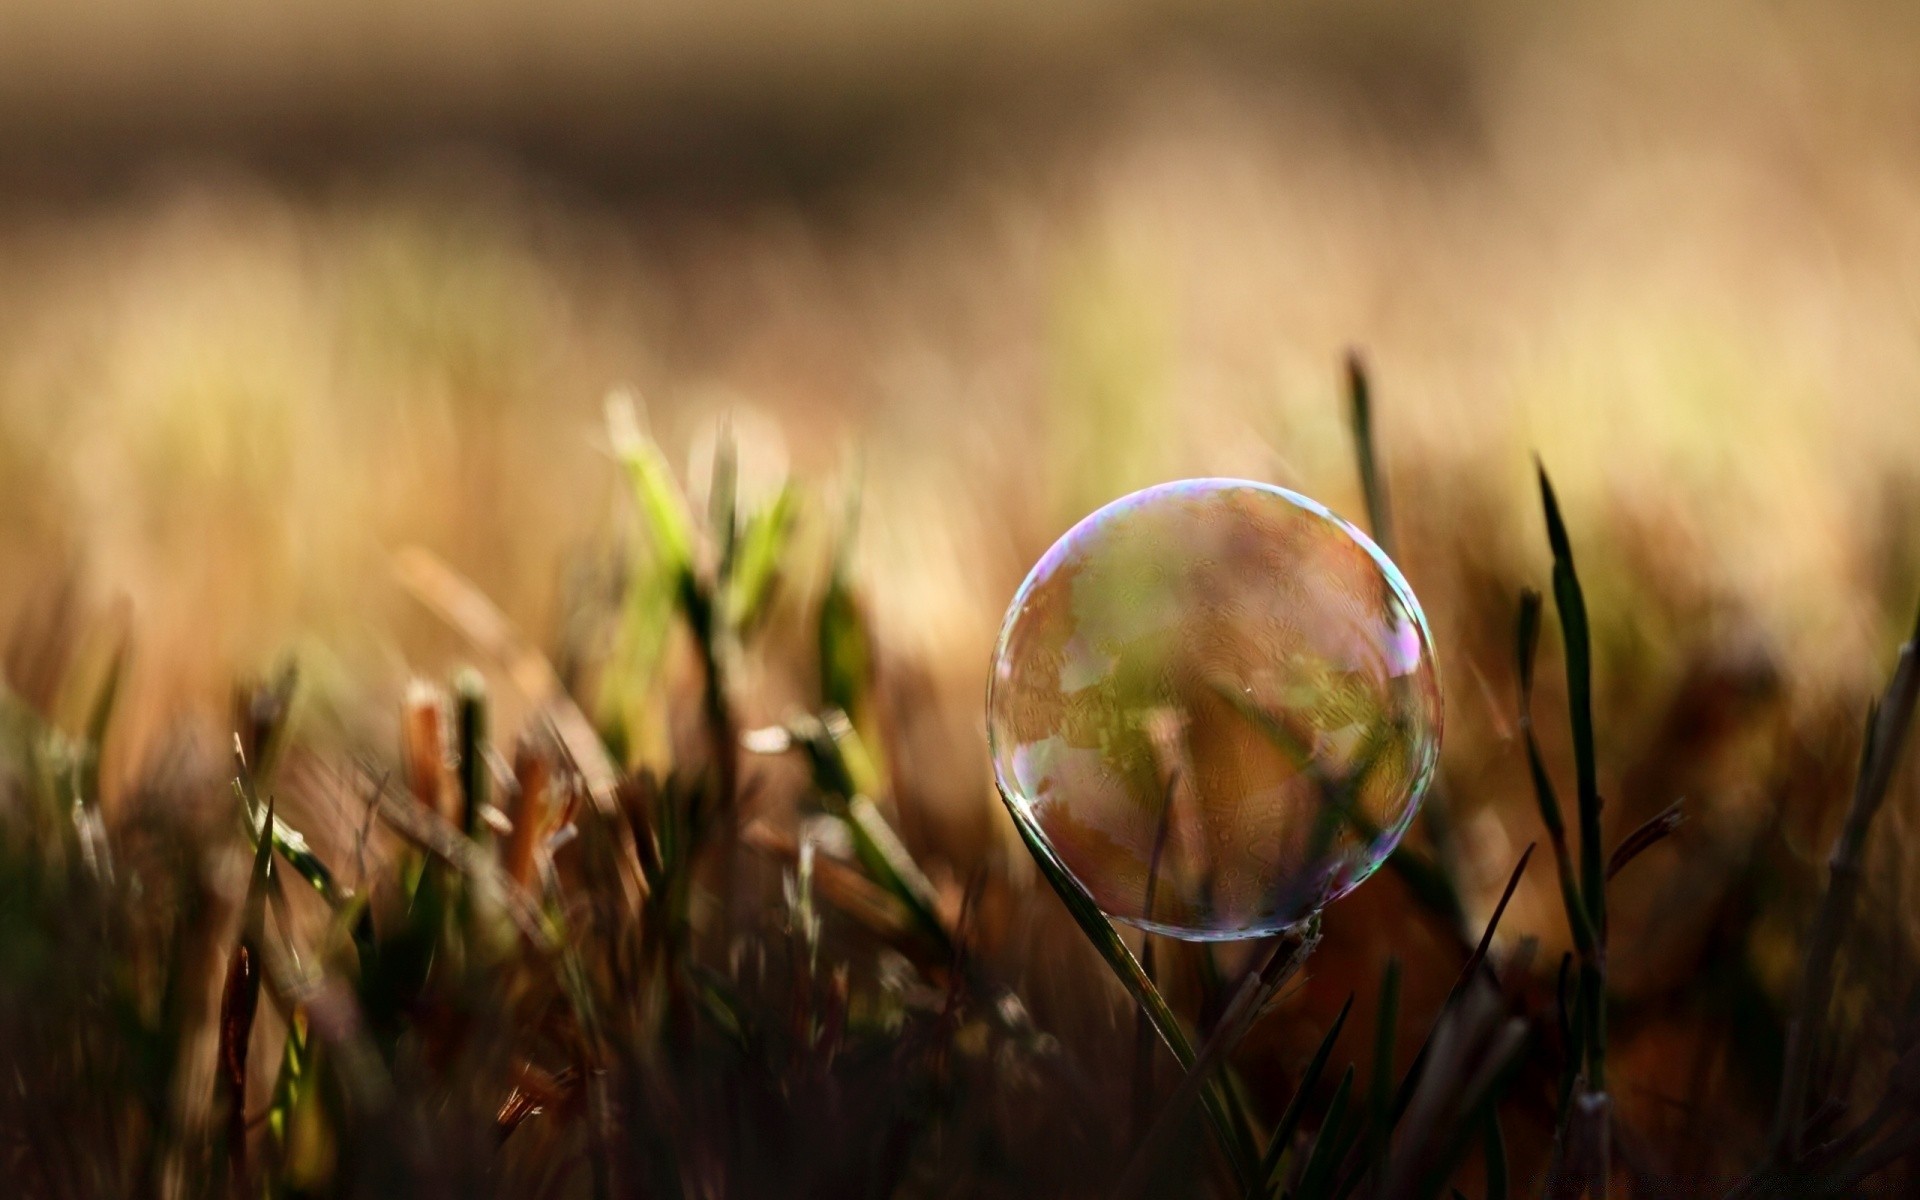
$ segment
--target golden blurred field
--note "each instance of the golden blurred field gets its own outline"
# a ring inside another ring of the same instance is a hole
[[[1520,586],[1547,583],[1532,455],[1560,488],[1595,618],[1603,780],[1615,835],[1684,794],[1693,818],[1619,914],[1617,985],[1628,995],[1664,995],[1766,815],[1797,794],[1789,840],[1803,867],[1825,856],[1854,754],[1848,744],[1920,591],[1920,19],[1896,5],[1179,4],[1071,5],[1040,18],[1017,6],[594,6],[432,5],[146,6],[101,0],[0,14],[0,629],[66,605],[104,640],[124,621],[132,663],[107,761],[108,801],[188,729],[217,740],[233,680],[294,654],[306,675],[309,731],[352,746],[388,740],[406,679],[442,675],[470,652],[394,583],[393,555],[418,544],[463,570],[543,645],[563,638],[567,580],[634,535],[601,413],[609,390],[630,387],[696,493],[718,421],[731,421],[749,485],[789,469],[806,488],[800,542],[814,562],[774,619],[801,628],[849,487],[862,491],[856,571],[879,637],[905,836],[955,888],[982,856],[1026,870],[990,787],[980,710],[993,631],[1026,566],[1074,519],[1123,491],[1186,474],[1270,478],[1361,516],[1340,368],[1350,346],[1371,363],[1402,564],[1433,619],[1448,697],[1447,783],[1477,911],[1484,915],[1519,850],[1538,837],[1513,732],[1512,624]],[[1322,975],[1375,959],[1397,901],[1377,885],[1332,916]],[[1899,875],[1918,847],[1907,780],[1874,865],[1880,917],[1912,936]],[[776,648],[743,691],[748,724],[786,718],[811,686]],[[1563,943],[1550,875],[1536,869],[1509,924]],[[1759,974],[1778,991],[1793,969],[1786,942]],[[1638,1052],[1658,1068],[1662,1015]]]
[[[790,140],[840,160],[818,168],[701,171],[635,133],[626,189],[525,169],[477,136],[408,136],[418,92],[488,90],[490,105],[540,107],[537,83],[449,52],[458,86],[372,60],[363,68],[402,132],[385,144],[376,112],[344,158],[273,169],[301,151],[265,131],[227,157],[130,137],[97,193],[50,148],[8,198],[0,228],[7,580],[12,605],[70,559],[99,598],[130,597],[153,665],[184,640],[208,674],[274,654],[291,638],[387,627],[382,553],[411,540],[445,551],[539,629],[560,550],[605,522],[611,473],[595,441],[602,393],[636,385],[670,447],[682,448],[709,413],[746,405],[771,417],[807,477],[863,457],[874,496],[867,569],[956,685],[971,691],[999,605],[1036,549],[1074,515],[1121,490],[1177,473],[1259,473],[1357,508],[1337,390],[1342,348],[1364,346],[1381,381],[1385,443],[1408,521],[1433,521],[1433,537],[1408,537],[1412,577],[1454,537],[1483,556],[1535,538],[1471,512],[1522,496],[1532,449],[1556,472],[1595,554],[1621,557],[1620,586],[1690,587],[1749,616],[1807,678],[1886,643],[1878,609],[1910,584],[1888,526],[1913,494],[1916,216],[1909,25],[1873,10],[1669,13],[1534,17],[1506,8],[1315,10],[1287,19],[1215,12],[1186,32],[1128,42],[1102,70],[1067,52],[1051,86],[1045,37],[1002,19],[1023,68],[993,95],[915,96],[884,25],[848,43],[845,91],[872,103],[870,150],[855,123],[820,117]],[[278,40],[202,38],[175,51],[171,31],[223,26],[193,10],[117,18],[95,51],[80,19],[27,9],[12,53],[100,67],[139,54],[114,92],[86,71],[41,63],[41,108],[68,94],[131,122],[198,78],[203,102],[328,113],[341,104],[324,72],[280,78],[305,25],[339,27],[332,58],[390,39],[392,58],[430,58],[424,33],[393,36],[362,11],[294,7]],[[763,83],[751,38],[713,14],[690,19],[747,97]],[[606,41],[585,9],[551,21],[549,61],[643,41],[651,16]],[[504,45],[518,28],[502,9],[483,9],[462,37]],[[17,98],[4,106],[16,143],[58,120]],[[796,51],[793,70],[824,91],[837,72]],[[616,72],[637,95],[649,74],[639,58]],[[1446,581],[1423,588],[1447,620]],[[4,73],[24,93],[33,66]]]

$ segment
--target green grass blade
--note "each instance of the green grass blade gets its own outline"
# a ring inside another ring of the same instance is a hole
[[[350,898],[350,892],[338,884],[332,872],[312,849],[302,834],[271,810],[271,805],[263,803],[256,789],[252,773],[239,747],[236,736],[234,789],[248,817],[247,828],[250,843],[257,849],[264,830],[270,828],[273,848],[330,906],[337,909]]]
[[[486,759],[487,731],[487,697],[485,684],[477,672],[469,668],[458,672],[453,687],[456,709],[457,769],[462,805],[462,829],[470,837],[479,837],[485,830],[482,814],[490,799],[490,769]]]
[[[1593,954],[1598,939],[1580,887],[1568,841],[1562,810],[1539,747],[1532,716],[1532,694],[1542,603],[1540,593],[1527,589],[1522,592],[1517,623],[1516,656],[1520,685],[1520,724],[1531,781],[1539,812],[1553,848],[1564,906],[1573,938],[1584,960]]]
[[[633,398],[618,394],[607,401],[607,419],[615,453],[627,473],[659,567],[666,573],[675,574],[688,568],[693,560],[692,522],[684,500],[658,444],[644,430]]]
[[[1346,363],[1350,419],[1360,477],[1372,540],[1392,558],[1394,550],[1394,537],[1385,479],[1379,467],[1373,432],[1371,389],[1365,363],[1358,351],[1349,351]]]
[[[1538,474],[1550,546],[1553,554],[1553,592],[1562,627],[1567,676],[1570,724],[1576,763],[1577,798],[1581,833],[1581,888],[1596,937],[1604,939],[1606,928],[1605,887],[1606,854],[1601,843],[1601,800],[1598,790],[1592,702],[1591,634],[1583,592],[1578,580],[1569,539],[1555,494],[1543,465]]]
[[[1596,1093],[1605,1091],[1607,1031],[1604,960],[1607,931],[1606,886],[1606,853],[1601,842],[1601,798],[1598,791],[1592,704],[1591,634],[1584,597],[1575,568],[1568,534],[1544,466],[1537,471],[1553,561],[1553,586],[1556,608],[1560,616],[1567,675],[1570,726],[1575,756],[1580,839],[1580,889],[1594,945],[1580,966],[1588,1028],[1586,1038],[1588,1088]]]
[[[905,903],[919,925],[945,952],[951,949],[951,937],[940,915],[934,887],[872,800],[863,795],[856,795],[847,802],[847,819],[853,835],[856,854],[875,880]]]
[[[797,493],[791,485],[783,486],[769,506],[751,517],[742,530],[728,585],[727,617],[731,625],[743,635],[757,627],[767,611],[779,584],[797,510]]]

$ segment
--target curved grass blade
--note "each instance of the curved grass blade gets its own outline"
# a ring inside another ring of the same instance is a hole
[[[272,803],[262,803],[236,734],[234,790],[248,816],[247,827],[250,841],[258,848],[264,830],[271,829],[270,840],[274,849],[331,907],[338,909],[351,899],[351,893],[339,884],[331,871],[312,849],[302,834],[272,811]]]
[[[1198,1056],[1167,1002],[1101,910],[1053,857],[1034,831],[1016,817],[1014,825],[1041,872],[1093,946],[1137,1004],[1141,1006],[1183,1070],[1191,1070]],[[1259,1158],[1249,1135],[1233,1118],[1217,1085],[1211,1083],[1201,1089],[1201,1099],[1240,1187],[1251,1186]]]
[[[1116,1197],[1132,1196],[1147,1183],[1149,1170],[1201,1091],[1215,1085],[1215,1076],[1277,990],[1302,967],[1319,941],[1319,923],[1316,917],[1302,932],[1288,934],[1277,940],[1259,970],[1248,974],[1174,1093],[1138,1145],[1115,1193]],[[1234,1127],[1244,1128],[1238,1120]]]
[[[1620,843],[1609,858],[1606,873],[1609,881],[1638,856],[1677,830],[1684,819],[1684,800],[1674,803],[1639,826]]]

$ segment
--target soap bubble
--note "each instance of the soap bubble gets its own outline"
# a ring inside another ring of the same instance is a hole
[[[1043,556],[1014,597],[1000,634],[988,690],[989,732],[996,776],[1012,814],[1110,917],[1179,938],[1217,940],[1262,936],[1289,928],[1368,878],[1404,835],[1438,760],[1441,704],[1426,620],[1400,571],[1366,536],[1310,499],[1275,486],[1229,478],[1166,483],[1119,499],[1081,521]]]

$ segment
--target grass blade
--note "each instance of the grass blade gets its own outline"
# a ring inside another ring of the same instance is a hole
[[[487,725],[487,699],[485,685],[478,673],[470,669],[462,669],[455,678],[454,686],[457,744],[457,765],[461,804],[460,825],[468,837],[479,837],[485,828],[481,815],[490,800],[489,776],[490,769],[486,759]]]
[[[1561,620],[1566,667],[1570,724],[1576,763],[1577,798],[1581,832],[1581,889],[1596,938],[1604,939],[1606,927],[1605,889],[1605,862],[1601,844],[1601,799],[1599,795],[1592,704],[1592,672],[1590,627],[1583,593],[1576,573],[1570,542],[1551,483],[1543,466],[1537,469],[1549,540],[1554,562],[1552,575],[1555,604]]]
[[[1637,828],[1624,839],[1609,858],[1606,875],[1609,881],[1639,855],[1675,831],[1684,819],[1684,801],[1677,801]]]
[[[1244,1037],[1275,992],[1305,964],[1319,938],[1319,921],[1313,920],[1303,932],[1283,935],[1275,944],[1261,967],[1246,977],[1172,1097],[1166,1103],[1146,1136],[1141,1139],[1115,1193],[1116,1197],[1133,1196],[1148,1180],[1148,1171],[1202,1089],[1212,1087],[1215,1075]]]
[[[1353,1004],[1354,997],[1350,994],[1316,1050],[1294,1091],[1293,1095],[1272,1133],[1267,1150],[1261,1160],[1256,1186],[1247,1193],[1249,1199],[1270,1197],[1279,1184],[1276,1175],[1305,1111],[1306,1106],[1321,1077]]]
[[[1343,1074],[1328,1108],[1326,1117],[1316,1136],[1302,1172],[1297,1195],[1303,1200],[1316,1200],[1325,1194],[1327,1183],[1338,1163],[1345,1158],[1346,1150],[1343,1141],[1347,1119],[1346,1108],[1355,1075],[1355,1068],[1350,1064]]]
[[[1165,999],[1103,913],[1023,820],[1016,817],[1013,823],[1040,870],[1090,942],[1137,1004],[1143,1009],[1183,1070],[1191,1071],[1197,1057],[1193,1047]],[[1251,1186],[1259,1157],[1246,1131],[1233,1120],[1218,1087],[1211,1084],[1201,1089],[1201,1099],[1240,1187]]]
[[[1372,539],[1391,558],[1394,552],[1394,539],[1385,478],[1379,468],[1373,433],[1371,388],[1364,360],[1357,349],[1349,351],[1346,362],[1350,419],[1359,471]]]
[[[1920,623],[1918,619],[1914,632],[1900,650],[1893,674],[1881,702],[1870,712],[1853,799],[1831,858],[1828,886],[1809,937],[1788,1035],[1787,1055],[1772,1133],[1775,1162],[1788,1163],[1799,1157],[1812,1058],[1823,1041],[1823,1030],[1832,993],[1835,963],[1860,890],[1863,858],[1870,825],[1887,796],[1920,695]]]
[[[1382,980],[1377,1019],[1372,1081],[1369,1092],[1369,1119],[1367,1137],[1366,1163],[1377,1165],[1385,1162],[1394,1118],[1394,1068],[1401,981],[1401,966],[1398,958],[1390,958]]]
[[[1519,859],[1487,924],[1477,945],[1462,968],[1441,1007],[1442,1014],[1446,1013],[1465,992],[1480,973],[1490,950],[1492,940],[1531,858],[1535,845],[1531,843]],[[1421,1046],[1397,1090],[1390,1117],[1390,1123],[1397,1123],[1406,1110],[1424,1072],[1432,1047],[1436,1026],[1429,1030]]]
[[[1563,902],[1576,946],[1584,959],[1593,954],[1597,938],[1578,881],[1558,799],[1539,747],[1532,718],[1532,689],[1542,601],[1540,594],[1529,589],[1522,592],[1517,628],[1516,654],[1521,688],[1519,718],[1537,805],[1554,852]]]
[[[272,882],[273,840],[256,834],[253,863],[244,904],[240,936],[230,957],[222,992],[218,1022],[218,1072],[216,1093],[225,1103],[227,1149],[230,1175],[238,1194],[247,1188],[247,1127],[245,1104],[248,1053],[261,987],[260,960],[267,892]],[[269,797],[264,816],[266,826],[274,821],[273,802]]]

